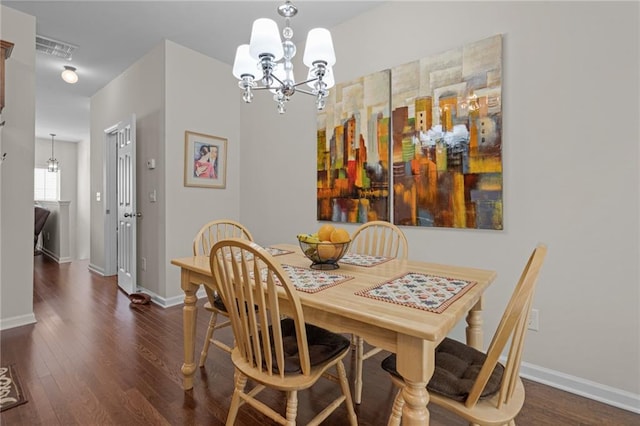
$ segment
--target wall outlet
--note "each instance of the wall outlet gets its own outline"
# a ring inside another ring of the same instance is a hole
[[[539,331],[539,310],[535,309],[532,309],[530,313],[528,324],[528,329],[534,331]]]
[[[142,271],[146,271],[147,263],[146,258],[142,257],[141,260],[141,269]]]

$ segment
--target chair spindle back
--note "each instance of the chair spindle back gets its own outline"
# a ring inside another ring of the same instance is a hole
[[[520,365],[529,316],[536,284],[547,250],[546,246],[541,244],[536,247],[531,255],[507,306],[487,351],[487,358],[481,369],[465,403],[467,407],[475,406],[491,375],[505,347],[511,341],[501,384],[497,408],[508,402],[513,394],[518,379]]]
[[[375,256],[380,256],[403,259],[408,258],[408,243],[405,235],[397,226],[385,221],[371,221],[362,225],[353,233],[350,251],[354,253],[365,254]]]
[[[196,256],[200,255],[205,256],[209,256],[211,249],[216,242],[222,239],[231,238],[242,238],[253,241],[253,237],[246,227],[235,221],[222,219],[224,220],[214,220],[204,225],[195,236],[193,242],[193,255]]]
[[[310,374],[310,359],[302,308],[296,291],[287,274],[280,265],[268,252],[255,243],[238,238],[220,240],[211,248],[210,265],[229,315],[237,346],[245,362],[254,369],[268,375],[285,376],[285,351],[280,319],[285,314],[294,321],[302,375]],[[246,308],[252,306],[256,309]]]

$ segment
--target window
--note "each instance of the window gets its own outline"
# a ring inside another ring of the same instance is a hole
[[[56,172],[49,172],[47,168],[34,168],[34,200],[44,200],[55,201],[59,200],[59,185],[60,171]]]

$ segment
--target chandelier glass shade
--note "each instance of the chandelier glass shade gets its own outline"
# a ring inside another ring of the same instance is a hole
[[[58,172],[59,168],[59,163],[57,159],[55,158],[54,153],[54,138],[56,135],[52,133],[51,135],[50,133],[52,140],[52,153],[47,163],[48,165],[48,171],[51,172]]]
[[[336,61],[331,34],[327,29],[317,28],[310,30],[307,36],[303,62],[309,69],[305,81],[295,82],[292,60],[296,53],[296,47],[292,40],[293,31],[290,25],[290,19],[297,14],[297,9],[289,0],[278,8],[278,13],[286,19],[285,27],[282,32],[283,42],[276,21],[265,18],[254,20],[249,44],[240,45],[237,49],[232,72],[239,81],[238,85],[243,92],[243,100],[248,103],[252,102],[254,90],[267,90],[271,92],[281,115],[286,111],[285,106],[295,92],[301,92],[315,97],[318,110],[323,110],[330,88],[335,84],[332,68]]]

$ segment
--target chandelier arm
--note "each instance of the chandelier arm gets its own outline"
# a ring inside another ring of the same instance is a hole
[[[297,88],[296,91],[297,94],[298,92],[313,96],[317,96],[317,94],[316,94],[304,89]]]
[[[297,87],[301,85],[303,85],[310,82],[318,81],[319,80],[316,76],[316,78],[309,79],[295,84],[294,83],[293,87]],[[295,89],[301,91],[303,90],[301,89]]]
[[[276,73],[271,73],[270,76],[272,78],[278,82],[281,86],[284,86],[284,82],[278,78],[275,74]],[[270,88],[270,89],[275,87],[267,87]]]

